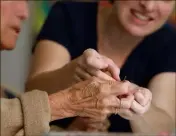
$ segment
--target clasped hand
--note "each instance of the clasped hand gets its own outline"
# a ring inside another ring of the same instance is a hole
[[[78,82],[86,80],[91,78],[92,76],[100,79],[107,80],[116,81],[117,85],[120,81],[120,76],[119,78],[120,70],[114,62],[110,59],[100,54],[94,50],[92,49],[87,49],[79,58],[77,64],[78,64],[76,69],[75,72],[74,78],[76,82]],[[126,92],[123,92],[124,95],[118,96],[115,102],[117,106],[118,105],[119,105],[113,113],[118,114],[122,117],[126,119],[131,120],[135,119],[135,116],[143,115],[149,109],[151,102],[152,98],[152,94],[148,89],[140,87],[134,84],[127,81],[122,81],[120,82],[124,82],[124,88],[127,88]],[[103,105],[105,105],[109,102],[105,101],[104,101]],[[106,72],[110,73],[110,75],[109,76]],[[91,123],[93,122],[89,121],[91,125]]]

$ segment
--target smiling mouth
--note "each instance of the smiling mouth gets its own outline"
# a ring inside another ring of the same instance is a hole
[[[145,15],[140,12],[135,10],[131,10],[131,13],[138,19],[144,22],[149,22],[154,20],[152,17]]]

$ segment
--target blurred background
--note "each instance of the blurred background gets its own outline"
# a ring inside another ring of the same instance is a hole
[[[35,1],[30,0],[29,3],[30,14],[31,14],[30,18],[24,23],[23,28],[18,40],[17,44],[17,48],[14,50],[9,54],[9,51],[5,51],[1,52],[1,85],[4,85],[9,87],[14,90],[24,90],[24,87],[25,81],[27,77],[28,71],[30,64],[31,53],[31,49],[33,45],[33,42],[40,29],[43,24],[44,21],[47,16],[51,6],[57,0],[48,0],[40,1],[42,0]],[[173,24],[176,29],[176,9],[173,14],[169,20],[169,23]],[[111,6],[107,1],[103,1],[100,3],[102,8],[110,8]]]

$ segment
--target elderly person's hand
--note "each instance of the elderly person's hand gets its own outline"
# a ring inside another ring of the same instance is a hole
[[[74,77],[77,82],[88,79],[93,76],[103,79],[108,80],[120,80],[119,76],[120,72],[120,70],[112,60],[104,56],[99,54],[98,52],[93,49],[86,49],[83,54],[78,58],[78,64],[75,72],[75,76]],[[108,72],[110,75],[110,76],[107,74],[104,72]]]
[[[51,107],[52,119],[53,120],[60,118],[79,116],[82,117],[88,117],[92,119],[95,119],[99,121],[106,120],[107,116],[114,113],[117,114],[118,110],[120,106],[120,99],[116,96],[120,96],[129,93],[129,89],[130,83],[128,82],[123,82],[111,81],[103,80],[93,77],[95,78],[91,78],[88,80],[80,82],[69,88],[54,94],[50,95],[49,98]]]
[[[94,119],[88,118],[78,117],[69,125],[68,130],[73,131],[82,131],[93,132],[91,131],[98,132],[107,132],[110,125],[110,123],[108,119],[106,119],[102,121],[97,121]]]
[[[129,88],[130,90],[134,90],[135,91],[130,91],[134,93],[129,95],[124,96],[120,96],[121,103],[120,105],[120,109],[118,110],[118,114],[122,117],[129,120],[134,120],[136,116],[142,115],[146,112],[147,112],[151,104],[152,97],[152,93],[148,89],[136,86],[136,85],[131,83]]]

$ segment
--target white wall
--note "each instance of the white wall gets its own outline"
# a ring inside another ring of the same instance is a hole
[[[2,51],[1,54],[1,85],[5,85],[15,90],[18,90],[23,91],[24,89],[24,85],[26,78],[29,66],[29,62],[31,49],[31,40],[30,23],[31,23],[30,18],[25,22],[24,23],[23,28],[18,40],[17,43],[16,49],[12,51]]]

